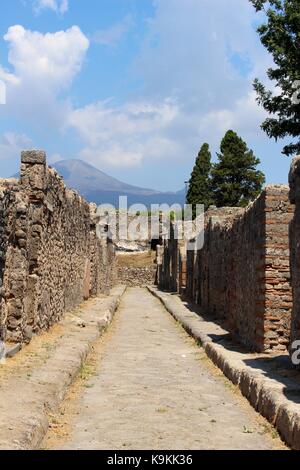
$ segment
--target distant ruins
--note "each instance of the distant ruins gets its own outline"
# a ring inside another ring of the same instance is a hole
[[[181,293],[188,302],[195,304],[205,313],[221,322],[233,338],[244,345],[248,350],[259,352],[267,351],[274,352],[286,351],[294,340],[300,340],[300,156],[293,160],[290,175],[290,187],[283,185],[268,185],[260,196],[245,209],[239,208],[211,208],[205,213],[204,234],[204,244],[202,249],[189,251],[174,238],[174,229],[169,240],[164,240],[164,247],[158,247],[158,283],[160,288]]]
[[[0,339],[3,341],[25,343],[30,341],[32,335],[47,329],[61,318],[64,312],[74,308],[84,300],[100,293],[107,293],[115,281],[116,272],[114,246],[109,240],[100,240],[96,235],[96,220],[95,207],[89,204],[75,192],[66,188],[60,176],[52,169],[47,166],[45,153],[40,151],[22,152],[20,180],[0,180]]]

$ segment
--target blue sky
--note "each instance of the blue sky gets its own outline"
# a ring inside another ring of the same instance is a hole
[[[261,160],[261,167],[266,174],[268,183],[286,183],[291,160],[281,155],[283,142],[277,143],[268,139],[259,127],[266,114],[256,103],[252,85],[254,76],[266,81],[266,70],[272,63],[270,57],[261,45],[254,26],[261,20],[247,1],[241,0],[2,0],[0,24],[0,80],[5,83],[7,92],[6,105],[0,105],[0,176],[10,176],[18,170],[20,150],[32,147],[46,149],[49,163],[68,158],[79,158],[120,179],[132,184],[163,190],[180,190],[189,177],[197,153],[202,143],[210,143],[214,159],[222,136],[229,129],[234,129],[243,137]]]

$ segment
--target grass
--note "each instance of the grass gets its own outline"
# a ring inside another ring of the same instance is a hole
[[[43,344],[42,343],[42,348],[48,350],[46,351],[50,351],[54,349],[55,345],[47,342]]]
[[[249,434],[253,434],[254,432],[255,431],[251,429],[246,427],[245,425],[243,428],[243,433]]]
[[[117,259],[119,268],[120,267],[130,267],[137,268],[148,267],[152,267],[154,263],[155,257],[155,252],[150,251],[146,251],[146,252],[131,254],[117,254]]]
[[[162,408],[164,407],[156,409],[156,412],[163,414],[163,413],[167,413],[168,411],[168,409],[166,408]]]
[[[84,381],[85,381],[91,377],[96,375],[95,365],[94,367],[94,365],[90,363],[87,363],[82,365],[79,374],[79,378]]]
[[[272,439],[280,439],[279,433],[278,432],[270,423],[266,422],[261,425],[262,429],[259,433],[261,435],[269,434],[270,435]]]

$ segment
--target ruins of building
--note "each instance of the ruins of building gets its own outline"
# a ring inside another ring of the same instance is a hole
[[[114,281],[115,273],[115,257],[113,244],[108,240],[100,240],[96,235],[96,222],[95,207],[89,204],[73,190],[67,189],[61,177],[52,169],[47,166],[45,153],[41,151],[22,152],[20,180],[0,180],[0,339],[13,342],[29,342],[33,334],[47,329],[61,318],[64,312],[72,309],[91,296],[108,292]]]
[[[271,185],[266,187],[260,196],[245,209],[237,208],[211,208],[205,213],[204,229],[204,241],[202,249],[190,250],[184,255],[173,237],[165,243],[163,253],[159,253],[159,283],[160,287],[175,291],[185,292],[186,299],[200,306],[202,311],[211,315],[222,322],[234,338],[253,351],[285,351],[289,344],[290,336],[292,301],[292,291],[290,283],[289,252],[289,225],[295,209],[289,201],[289,187],[282,185]]]
[[[290,192],[290,200],[292,204],[295,204],[294,216],[290,224],[290,251],[291,283],[293,291],[293,303],[291,323],[291,353],[293,353],[293,348],[292,348],[294,341],[300,341],[300,156],[293,159],[289,176]],[[300,344],[299,342],[298,349]]]

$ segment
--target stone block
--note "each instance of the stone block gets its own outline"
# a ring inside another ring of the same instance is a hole
[[[42,164],[42,165],[46,164],[46,154],[44,151],[36,150],[31,150],[29,151],[23,151],[21,154],[21,160],[22,164]]]

